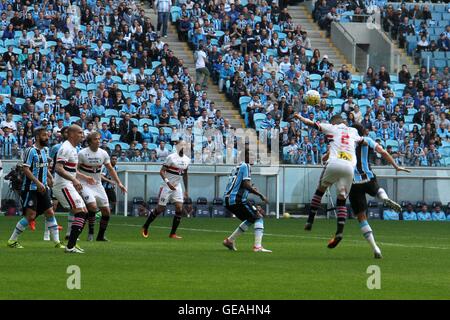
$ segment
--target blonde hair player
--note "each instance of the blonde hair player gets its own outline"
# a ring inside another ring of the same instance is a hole
[[[88,210],[88,222],[89,228],[88,237],[88,241],[94,241],[94,232],[96,213],[99,209],[101,212],[100,226],[96,241],[108,241],[105,234],[110,218],[111,211],[109,205],[109,201],[105,189],[102,184],[101,173],[103,165],[107,169],[112,179],[123,192],[127,192],[127,190],[120,180],[117,174],[111,164],[109,154],[104,150],[99,148],[101,143],[101,136],[99,132],[93,132],[87,136],[88,147],[81,150],[78,155],[78,170],[86,176],[95,180],[95,184],[90,184],[88,180],[81,178],[82,189],[81,194]]]

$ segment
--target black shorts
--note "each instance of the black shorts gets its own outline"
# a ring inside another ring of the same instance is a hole
[[[366,198],[366,194],[368,194],[374,198],[377,194],[380,187],[375,177],[368,182],[360,184],[353,184],[349,195],[349,199],[351,204],[352,209],[355,215],[367,210],[368,207]]]
[[[229,205],[228,203],[228,199],[226,197],[225,202],[226,203],[225,207],[238,218],[242,221],[246,220],[252,223],[254,223],[258,218],[257,210],[256,207],[246,203]]]
[[[115,203],[116,201],[116,193],[115,189],[109,188],[107,189],[105,189],[106,194],[108,199],[110,203]]]
[[[50,195],[50,191],[48,188],[44,194],[40,193],[36,190],[22,191],[21,197],[23,210],[24,214],[26,209],[30,209],[36,212],[36,216],[43,214],[44,212],[53,207],[53,203]]]

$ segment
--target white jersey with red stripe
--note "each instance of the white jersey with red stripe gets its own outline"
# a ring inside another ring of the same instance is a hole
[[[81,150],[78,155],[79,167],[79,171],[84,174],[88,176],[92,177],[96,180],[97,184],[101,184],[101,172],[103,165],[110,163],[110,158],[108,154],[105,150],[99,148],[98,150],[94,152],[88,147]],[[81,181],[83,185],[84,180]]]
[[[179,185],[189,165],[190,165],[191,159],[185,155],[181,156],[176,152],[167,156],[166,160],[163,165],[164,165],[166,172],[166,176],[170,183],[175,187]],[[167,185],[164,182],[163,185]]]
[[[355,152],[356,144],[360,143],[363,139],[363,137],[359,136],[358,132],[355,128],[349,127],[344,124],[335,125],[324,123],[317,123],[319,130],[325,134],[329,142],[330,146],[330,153],[328,161],[332,160],[337,159],[345,160],[352,164],[353,167],[355,167],[357,163],[356,154]]]
[[[72,177],[76,176],[77,167],[78,163],[78,154],[76,146],[75,148],[68,140],[63,143],[58,151],[56,158],[56,163],[62,163],[64,168]],[[59,188],[64,188],[70,185],[72,185],[72,181],[66,179],[60,176],[56,172],[55,176],[55,180],[54,187]]]

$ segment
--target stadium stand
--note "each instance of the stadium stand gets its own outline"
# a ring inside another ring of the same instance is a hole
[[[206,139],[202,134],[209,128],[218,128],[225,138],[234,129],[212,105],[199,84],[159,36],[142,6],[132,1],[83,1],[75,2],[80,8],[79,15],[68,12],[68,6],[58,2],[32,6],[20,5],[2,9],[6,15],[1,24],[0,99],[1,137],[1,155],[3,159],[19,159],[24,148],[32,144],[32,129],[38,126],[48,126],[52,144],[59,142],[59,129],[72,123],[79,123],[87,133],[97,129],[102,135],[103,148],[125,162],[161,162],[173,148],[173,144],[180,138],[193,143],[193,154],[201,152],[200,162],[207,163],[225,158],[212,159],[211,155],[226,148],[221,139]],[[293,23],[286,1],[274,2],[243,0],[232,3],[176,2],[171,9],[171,21],[178,27],[180,40],[188,42],[197,53],[199,48],[205,48],[209,61],[208,68],[213,80],[241,113],[247,125],[267,137],[279,135],[281,156],[285,162],[295,164],[319,164],[326,149],[326,139],[313,129],[304,128],[292,118],[294,111],[318,121],[327,121],[332,115],[340,113],[350,122],[361,121],[367,130],[367,134],[383,143],[400,164],[414,166],[450,166],[448,71],[448,51],[425,51],[424,58],[430,57],[435,65],[423,68],[415,75],[410,75],[406,67],[398,74],[388,74],[381,65],[362,74],[352,73],[345,65],[334,66],[327,54],[311,47],[308,31]],[[326,30],[329,24],[319,22],[330,13],[346,21],[354,21],[370,12],[373,1],[320,1],[313,16]],[[439,37],[444,27],[449,37],[446,23],[448,5],[429,4],[432,19],[425,19],[429,36]],[[305,105],[302,98],[308,89],[317,89],[322,97],[321,105],[314,107]],[[383,161],[374,154],[371,162],[383,166]],[[412,5],[406,4],[407,13],[416,10]],[[392,8],[402,7],[404,12],[404,5],[392,4]],[[420,4],[418,9],[426,12],[425,5]],[[405,39],[405,46],[415,48]],[[376,2],[385,6],[385,0]]]
[[[281,7],[276,3],[259,5],[250,0],[232,4],[228,6],[203,6],[199,4],[184,4],[172,7],[172,21],[180,31],[187,32],[187,36],[180,36],[180,40],[186,40],[195,52],[205,51],[209,59],[209,71],[220,90],[224,90],[229,98],[241,112],[247,125],[268,136],[279,133],[281,158],[288,163],[299,164],[319,164],[326,147],[323,137],[312,129],[302,128],[299,122],[292,120],[293,112],[301,112],[303,116],[319,121],[327,121],[333,114],[342,113],[349,123],[361,121],[370,135],[386,147],[400,164],[412,166],[440,166],[449,164],[447,144],[448,140],[449,107],[448,90],[448,68],[441,71],[433,68],[430,73],[424,71],[412,77],[405,65],[399,74],[388,74],[382,65],[377,71],[370,67],[365,74],[352,74],[345,65],[334,68],[328,57],[310,47],[307,31],[293,24],[287,8]],[[315,15],[319,21],[329,13],[334,14],[336,5],[339,9],[336,14],[348,17],[347,21],[353,21],[353,17],[367,15],[370,10],[368,5],[360,10],[346,10],[357,4],[350,1],[317,1],[316,6],[323,6]],[[310,89],[318,90],[323,100],[316,108],[303,104],[303,94]],[[371,159],[374,164],[383,165],[383,160],[375,155]],[[386,1],[379,1],[383,6]]]

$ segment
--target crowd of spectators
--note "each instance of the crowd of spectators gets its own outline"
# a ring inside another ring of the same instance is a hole
[[[90,0],[69,1],[61,0],[47,0],[30,4],[17,0],[0,3],[0,151],[2,159],[19,159],[24,149],[33,144],[33,129],[42,126],[49,128],[50,146],[61,141],[60,129],[74,123],[81,126],[86,134],[96,130],[102,134],[102,147],[118,156],[120,161],[163,161],[174,144],[181,139],[191,142],[196,132],[209,128],[219,129],[224,135],[233,129],[204,91],[194,81],[182,59],[178,59],[156,31],[151,21],[141,5],[133,1],[121,0],[98,1]],[[206,139],[200,142],[202,148],[212,148]],[[220,137],[212,137],[220,145]]]
[[[281,155],[288,164],[321,164],[323,155],[327,150],[326,138],[313,129],[302,127],[300,122],[293,118],[295,111],[315,121],[327,121],[336,113],[344,114],[349,124],[360,121],[366,129],[366,133],[387,148],[399,164],[411,166],[435,166],[446,165],[445,157],[450,156],[449,125],[450,100],[448,95],[449,77],[448,67],[440,71],[433,67],[428,73],[425,67],[412,76],[405,64],[397,75],[390,75],[383,65],[376,70],[370,67],[364,75],[352,74],[346,65],[335,67],[326,54],[312,48],[307,33],[301,26],[294,25],[287,9],[276,2],[268,3],[263,1],[257,6],[250,0],[244,5],[237,1],[227,7],[222,3],[216,5],[188,2],[181,4],[179,10],[173,10],[181,40],[187,40],[196,52],[195,56],[202,61],[215,82],[244,114],[248,126],[255,128],[267,138],[279,135]],[[385,1],[324,1],[317,1],[317,14],[322,5],[330,9],[337,5],[344,10],[360,7],[365,12],[373,5],[384,5]],[[305,105],[303,96],[310,89],[317,89],[322,99],[320,104],[314,107]],[[373,153],[372,163],[380,165],[386,164],[379,154]]]
[[[440,203],[434,203],[430,206],[424,203],[417,204],[416,209],[412,203],[407,202],[404,210],[401,214],[388,209],[383,211],[383,220],[393,220],[416,221],[446,221],[450,222],[450,213],[446,214],[444,211],[444,206]]]

